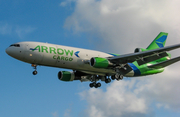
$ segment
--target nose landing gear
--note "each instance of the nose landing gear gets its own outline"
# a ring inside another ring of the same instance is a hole
[[[33,70],[33,75],[36,75],[37,73],[36,69],[34,72]]]
[[[33,75],[37,75],[38,71],[37,73],[37,65],[36,64],[32,64],[32,66],[35,70],[31,73],[33,73]]]

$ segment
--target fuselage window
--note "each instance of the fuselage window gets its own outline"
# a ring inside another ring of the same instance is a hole
[[[16,47],[20,47],[20,44],[12,44],[11,46],[10,44],[10,48],[12,46]]]

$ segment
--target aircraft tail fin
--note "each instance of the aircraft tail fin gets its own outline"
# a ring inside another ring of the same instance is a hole
[[[147,67],[151,68],[155,68],[158,69],[163,68],[172,64],[176,62],[180,61],[180,56],[178,57],[164,61],[160,63],[155,64]]]
[[[166,41],[168,34],[169,33],[162,32],[161,31],[158,35],[153,41],[146,49],[149,50],[161,48],[165,46]]]

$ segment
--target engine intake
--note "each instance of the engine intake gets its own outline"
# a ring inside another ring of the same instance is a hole
[[[140,52],[147,51],[147,49],[140,48],[136,48],[134,51],[134,53]]]
[[[59,80],[66,81],[73,81],[75,79],[75,75],[74,72],[64,71],[60,71],[58,74],[58,76]]]

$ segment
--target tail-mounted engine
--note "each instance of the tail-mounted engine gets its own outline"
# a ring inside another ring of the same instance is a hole
[[[94,57],[90,59],[90,64],[92,67],[99,68],[105,68],[113,66],[113,62],[112,64],[108,59],[104,58],[96,57]]]
[[[140,48],[136,48],[134,51],[134,53],[140,52],[147,51],[147,49]]]

